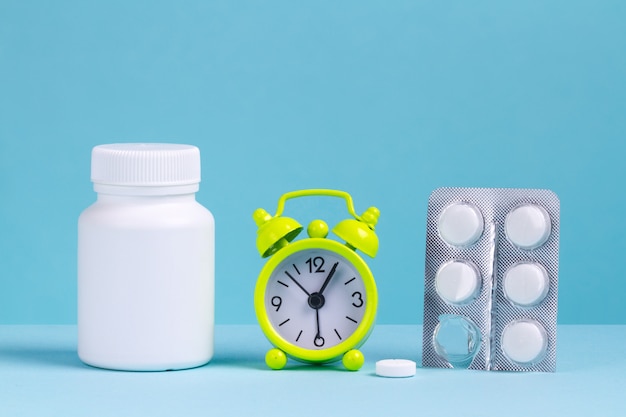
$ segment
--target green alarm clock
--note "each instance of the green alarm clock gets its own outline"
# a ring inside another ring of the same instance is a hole
[[[288,356],[303,362],[320,364],[334,362],[341,359],[347,370],[359,370],[364,362],[364,357],[357,348],[366,340],[374,325],[377,308],[377,290],[373,275],[364,260],[357,254],[356,249],[374,258],[378,249],[378,239],[374,231],[380,213],[376,207],[370,207],[360,216],[356,215],[350,194],[337,190],[313,189],[294,191],[283,195],[279,200],[277,212],[273,217],[266,210],[258,209],[254,212],[253,217],[258,227],[257,238],[257,248],[263,258],[271,257],[260,272],[255,288],[254,303],[257,319],[266,337],[275,347],[267,352],[265,359],[268,366],[273,369],[281,369],[286,365]],[[307,227],[308,238],[294,241],[303,228],[296,220],[282,216],[286,200],[305,196],[326,196],[343,198],[352,217],[342,221],[331,231],[345,243],[327,238],[329,228],[323,220],[313,220]]]

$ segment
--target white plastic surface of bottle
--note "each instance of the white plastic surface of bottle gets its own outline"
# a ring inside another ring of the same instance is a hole
[[[78,224],[78,355],[84,363],[97,367],[120,370],[153,371],[191,368],[207,364],[213,355],[214,309],[214,220],[212,214],[195,200],[200,180],[200,156],[198,148],[187,145],[161,144],[114,144],[96,146],[92,152],[92,179],[98,200],[81,214]]]

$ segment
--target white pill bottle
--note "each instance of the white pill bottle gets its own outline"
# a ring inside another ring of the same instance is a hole
[[[81,214],[78,223],[78,355],[83,362],[96,367],[120,370],[145,371],[175,370],[200,366],[209,362],[213,354],[214,312],[214,220],[212,214],[195,200],[200,180],[200,155],[197,147],[177,144],[112,144],[96,146],[92,152],[91,177],[98,200]]]

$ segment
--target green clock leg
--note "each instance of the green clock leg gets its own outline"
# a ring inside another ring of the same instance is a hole
[[[364,362],[364,355],[358,350],[354,349],[345,353],[342,360],[343,364],[347,370],[353,371],[357,371],[363,366]]]
[[[285,353],[281,350],[276,348],[273,348],[268,351],[265,357],[265,360],[268,367],[275,370],[283,369],[287,362],[287,357]]]

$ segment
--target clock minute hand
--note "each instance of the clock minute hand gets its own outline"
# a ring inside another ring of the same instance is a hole
[[[336,262],[332,267],[328,275],[318,293],[320,295],[322,295],[325,289],[329,283],[333,276],[339,263],[340,262]]]
[[[285,271],[285,274],[301,289],[305,292],[307,296],[310,296],[310,293],[294,278],[289,272]]]

